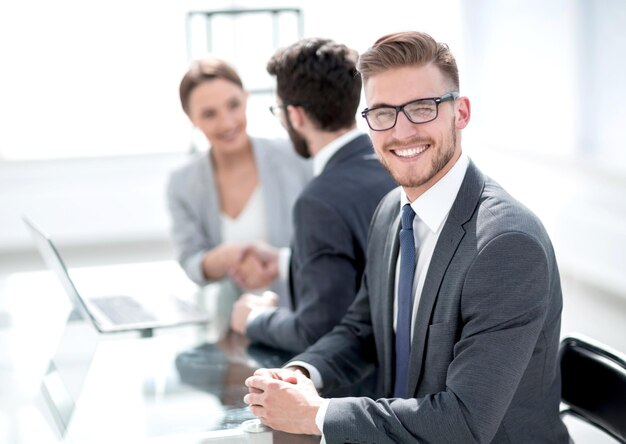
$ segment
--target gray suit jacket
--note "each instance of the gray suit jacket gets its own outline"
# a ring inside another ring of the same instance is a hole
[[[222,242],[219,202],[210,156],[205,152],[196,155],[186,164],[171,174],[167,190],[168,204],[172,221],[172,236],[178,251],[179,262],[191,280],[202,286],[211,283],[203,277],[202,260],[205,253]],[[277,247],[288,247],[292,233],[291,222],[291,211],[297,197],[311,176],[311,163],[298,157],[289,143],[285,140],[273,140],[252,138],[253,150],[257,164],[268,219],[269,243]]]
[[[538,219],[494,182],[485,176],[470,162],[464,180],[436,245],[422,292],[412,341],[409,386],[412,399],[392,399],[394,367],[393,305],[395,266],[398,253],[399,207],[399,190],[394,190],[381,202],[370,229],[367,266],[361,291],[340,325],[303,354],[295,358],[312,364],[320,370],[326,389],[357,379],[363,370],[372,365],[379,366],[382,377],[381,399],[341,398],[330,400],[323,431],[329,443],[385,443],[390,442],[451,443],[568,443],[568,434],[559,417],[560,377],[557,360],[562,302],[559,274],[553,250],[547,234]]]

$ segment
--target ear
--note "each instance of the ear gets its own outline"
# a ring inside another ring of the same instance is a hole
[[[299,106],[291,105],[287,105],[287,111],[292,127],[297,130],[301,130],[304,125],[306,124],[307,118],[303,107]]]
[[[471,114],[471,105],[469,100],[466,96],[462,96],[457,98],[455,102],[455,125],[457,129],[464,129],[468,124],[470,120]]]

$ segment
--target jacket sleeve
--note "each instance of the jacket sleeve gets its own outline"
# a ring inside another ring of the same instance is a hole
[[[172,224],[171,229],[172,236],[177,252],[179,263],[190,279],[198,285],[205,285],[211,282],[205,278],[202,265],[203,258],[206,252],[216,246],[209,243],[208,236],[203,233],[201,222],[196,210],[192,206],[188,196],[192,194],[192,190],[186,189],[185,178],[176,173],[170,177],[167,187],[167,201]]]
[[[316,198],[301,197],[294,208],[295,241],[292,250],[291,267],[292,293],[295,309],[280,308],[272,312],[260,314],[247,325],[247,334],[251,340],[282,349],[294,352],[301,352],[338,324],[356,294],[361,276],[357,264],[355,241],[351,230],[347,223],[332,207]]]

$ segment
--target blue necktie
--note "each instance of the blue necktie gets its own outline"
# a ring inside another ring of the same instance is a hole
[[[408,375],[411,335],[411,324],[413,308],[413,283],[416,264],[416,251],[412,226],[415,213],[409,204],[404,204],[402,211],[402,227],[399,234],[400,248],[400,263],[396,326],[396,342],[395,347],[396,365],[394,397],[404,398],[408,397]]]

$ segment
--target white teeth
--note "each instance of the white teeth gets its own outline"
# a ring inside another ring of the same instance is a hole
[[[405,149],[401,150],[394,150],[395,154],[401,157],[410,157],[415,156],[423,152],[427,149],[427,146],[421,146],[423,147]]]

